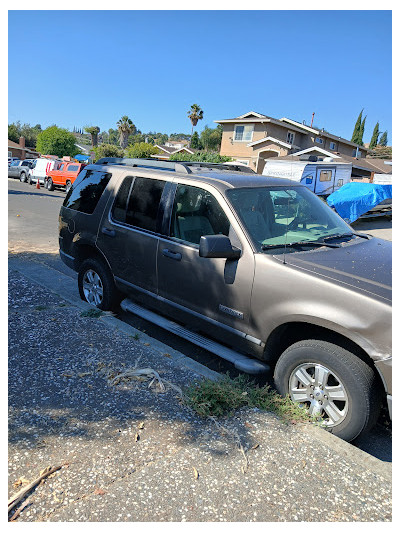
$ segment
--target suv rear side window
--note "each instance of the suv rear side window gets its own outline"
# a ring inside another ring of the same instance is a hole
[[[77,165],[69,165],[66,170],[66,171],[71,172],[76,172],[78,170],[79,166]]]
[[[229,236],[230,227],[230,223],[226,215],[213,195],[207,191],[201,188],[183,185],[179,185],[176,192],[172,215],[170,235],[180,240],[198,245],[202,235],[214,235],[221,234]]]
[[[96,206],[111,177],[111,173],[93,170],[88,170],[82,172],[79,176],[78,180],[76,180],[73,186],[67,194],[62,206],[84,213],[92,214]]]
[[[127,202],[133,179],[130,175],[129,177],[125,177],[119,189],[112,208],[111,212],[111,216],[114,221],[125,223],[126,215]]]
[[[157,180],[149,178],[135,178],[135,180],[129,198],[125,218],[125,223],[136,227],[155,232],[156,230],[157,215],[161,198],[166,182],[161,180]]]

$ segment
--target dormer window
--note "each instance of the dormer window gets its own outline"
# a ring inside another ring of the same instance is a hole
[[[295,134],[294,132],[288,131],[287,134],[286,142],[289,144],[294,144]]]
[[[251,125],[235,125],[234,134],[234,141],[241,142],[251,142],[252,140],[254,125],[250,124]]]

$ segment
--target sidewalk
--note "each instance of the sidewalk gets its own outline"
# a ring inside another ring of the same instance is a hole
[[[112,378],[119,371],[137,366],[156,370],[161,378],[180,388],[204,376],[217,377],[215,373],[108,315],[92,318],[81,315],[92,308],[78,299],[75,280],[46,266],[11,258],[9,264],[9,496],[21,489],[12,484],[21,478],[31,481],[47,466],[65,465],[30,493],[17,520],[21,522],[46,521],[122,521],[131,522],[168,521],[261,521],[391,521],[391,467],[321,430],[308,426],[284,424],[269,413],[246,409],[229,418],[215,421],[201,419],[183,404],[176,389],[169,386],[162,392],[156,382],[140,381],[113,384]]]

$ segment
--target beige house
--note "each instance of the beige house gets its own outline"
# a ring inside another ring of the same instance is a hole
[[[327,132],[323,129],[319,130],[284,117],[278,120],[252,111],[235,118],[213,121],[223,126],[223,131],[220,154],[229,156],[249,166],[258,173],[262,173],[267,158],[285,156],[292,154],[301,155],[307,153],[311,155],[320,155],[326,153],[327,158],[333,154],[360,158],[364,158],[367,153],[367,149],[359,146],[347,140]]]

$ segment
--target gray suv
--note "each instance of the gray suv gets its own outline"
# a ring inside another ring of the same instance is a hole
[[[346,440],[352,440],[376,423],[382,399],[386,398],[391,414],[391,243],[365,234],[358,234],[306,187],[292,181],[229,170],[213,165],[105,158],[83,169],[66,197],[59,215],[59,239],[61,259],[78,273],[79,292],[83,299],[105,311],[116,305],[141,316],[231,361],[239,369],[253,374],[273,369],[275,385],[280,393],[289,396],[322,420],[328,430]]]

